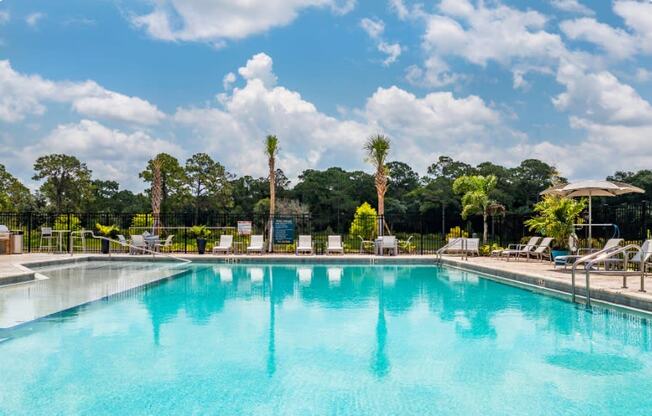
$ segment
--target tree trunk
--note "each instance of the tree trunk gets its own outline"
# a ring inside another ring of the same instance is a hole
[[[445,220],[445,213],[446,205],[444,204],[442,204],[442,215],[441,219],[442,223],[442,235],[445,235],[446,233]]]
[[[269,168],[270,172],[269,175],[270,197],[269,218],[269,237],[268,241],[269,247],[268,251],[273,253],[273,222],[275,215],[275,162],[274,158],[269,158]]]
[[[378,236],[382,236],[384,233],[384,195],[379,192],[377,193],[378,201]]]
[[[484,213],[483,216],[483,243],[485,244],[487,243],[488,235],[488,226],[487,217],[488,217],[487,213]]]
[[[153,218],[153,222],[152,233],[156,235],[158,234],[158,230],[161,226],[160,221],[160,211],[162,200],[162,189],[161,166],[160,160],[154,159],[152,166],[153,170],[153,174],[151,194],[151,199]]]

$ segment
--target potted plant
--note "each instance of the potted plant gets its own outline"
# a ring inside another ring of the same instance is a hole
[[[568,255],[568,239],[575,229],[574,225],[577,221],[580,215],[586,206],[586,199],[576,200],[564,197],[552,195],[547,195],[541,201],[534,205],[534,211],[538,214],[524,223],[530,230],[540,233],[544,236],[554,238],[552,254],[553,260],[555,256]]]
[[[96,225],[96,229],[99,235],[108,238],[115,239],[119,231],[118,227],[114,225],[104,225],[97,223]],[[110,241],[106,239],[101,239],[101,254],[108,254],[110,250]]]
[[[189,236],[196,239],[198,254],[205,254],[206,244],[206,239],[210,236],[211,232],[207,228],[206,226],[202,225],[196,225],[191,227],[188,231]]]

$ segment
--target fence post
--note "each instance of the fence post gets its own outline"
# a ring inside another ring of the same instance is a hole
[[[423,215],[420,215],[420,255],[423,255],[424,253],[424,245],[423,226]]]
[[[647,238],[647,201],[642,201],[641,205],[642,227],[642,232],[641,230],[642,236],[642,241],[645,241]]]
[[[32,233],[32,213],[30,210],[28,220],[28,230],[27,234],[28,246],[28,253],[31,253],[32,245],[31,235]]]

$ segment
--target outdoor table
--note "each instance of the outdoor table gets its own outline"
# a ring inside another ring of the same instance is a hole
[[[58,252],[63,252],[63,238],[64,234],[70,233],[70,230],[52,230],[52,232],[58,234],[57,239],[57,248]]]
[[[149,250],[153,251],[157,247],[156,246],[160,241],[160,239],[158,235],[150,235],[148,236],[144,236],[144,239],[147,245]]]

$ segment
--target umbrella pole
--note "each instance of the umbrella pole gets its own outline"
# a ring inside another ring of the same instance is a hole
[[[592,248],[592,202],[591,193],[589,190],[589,219],[588,240],[588,247],[590,251]]]

